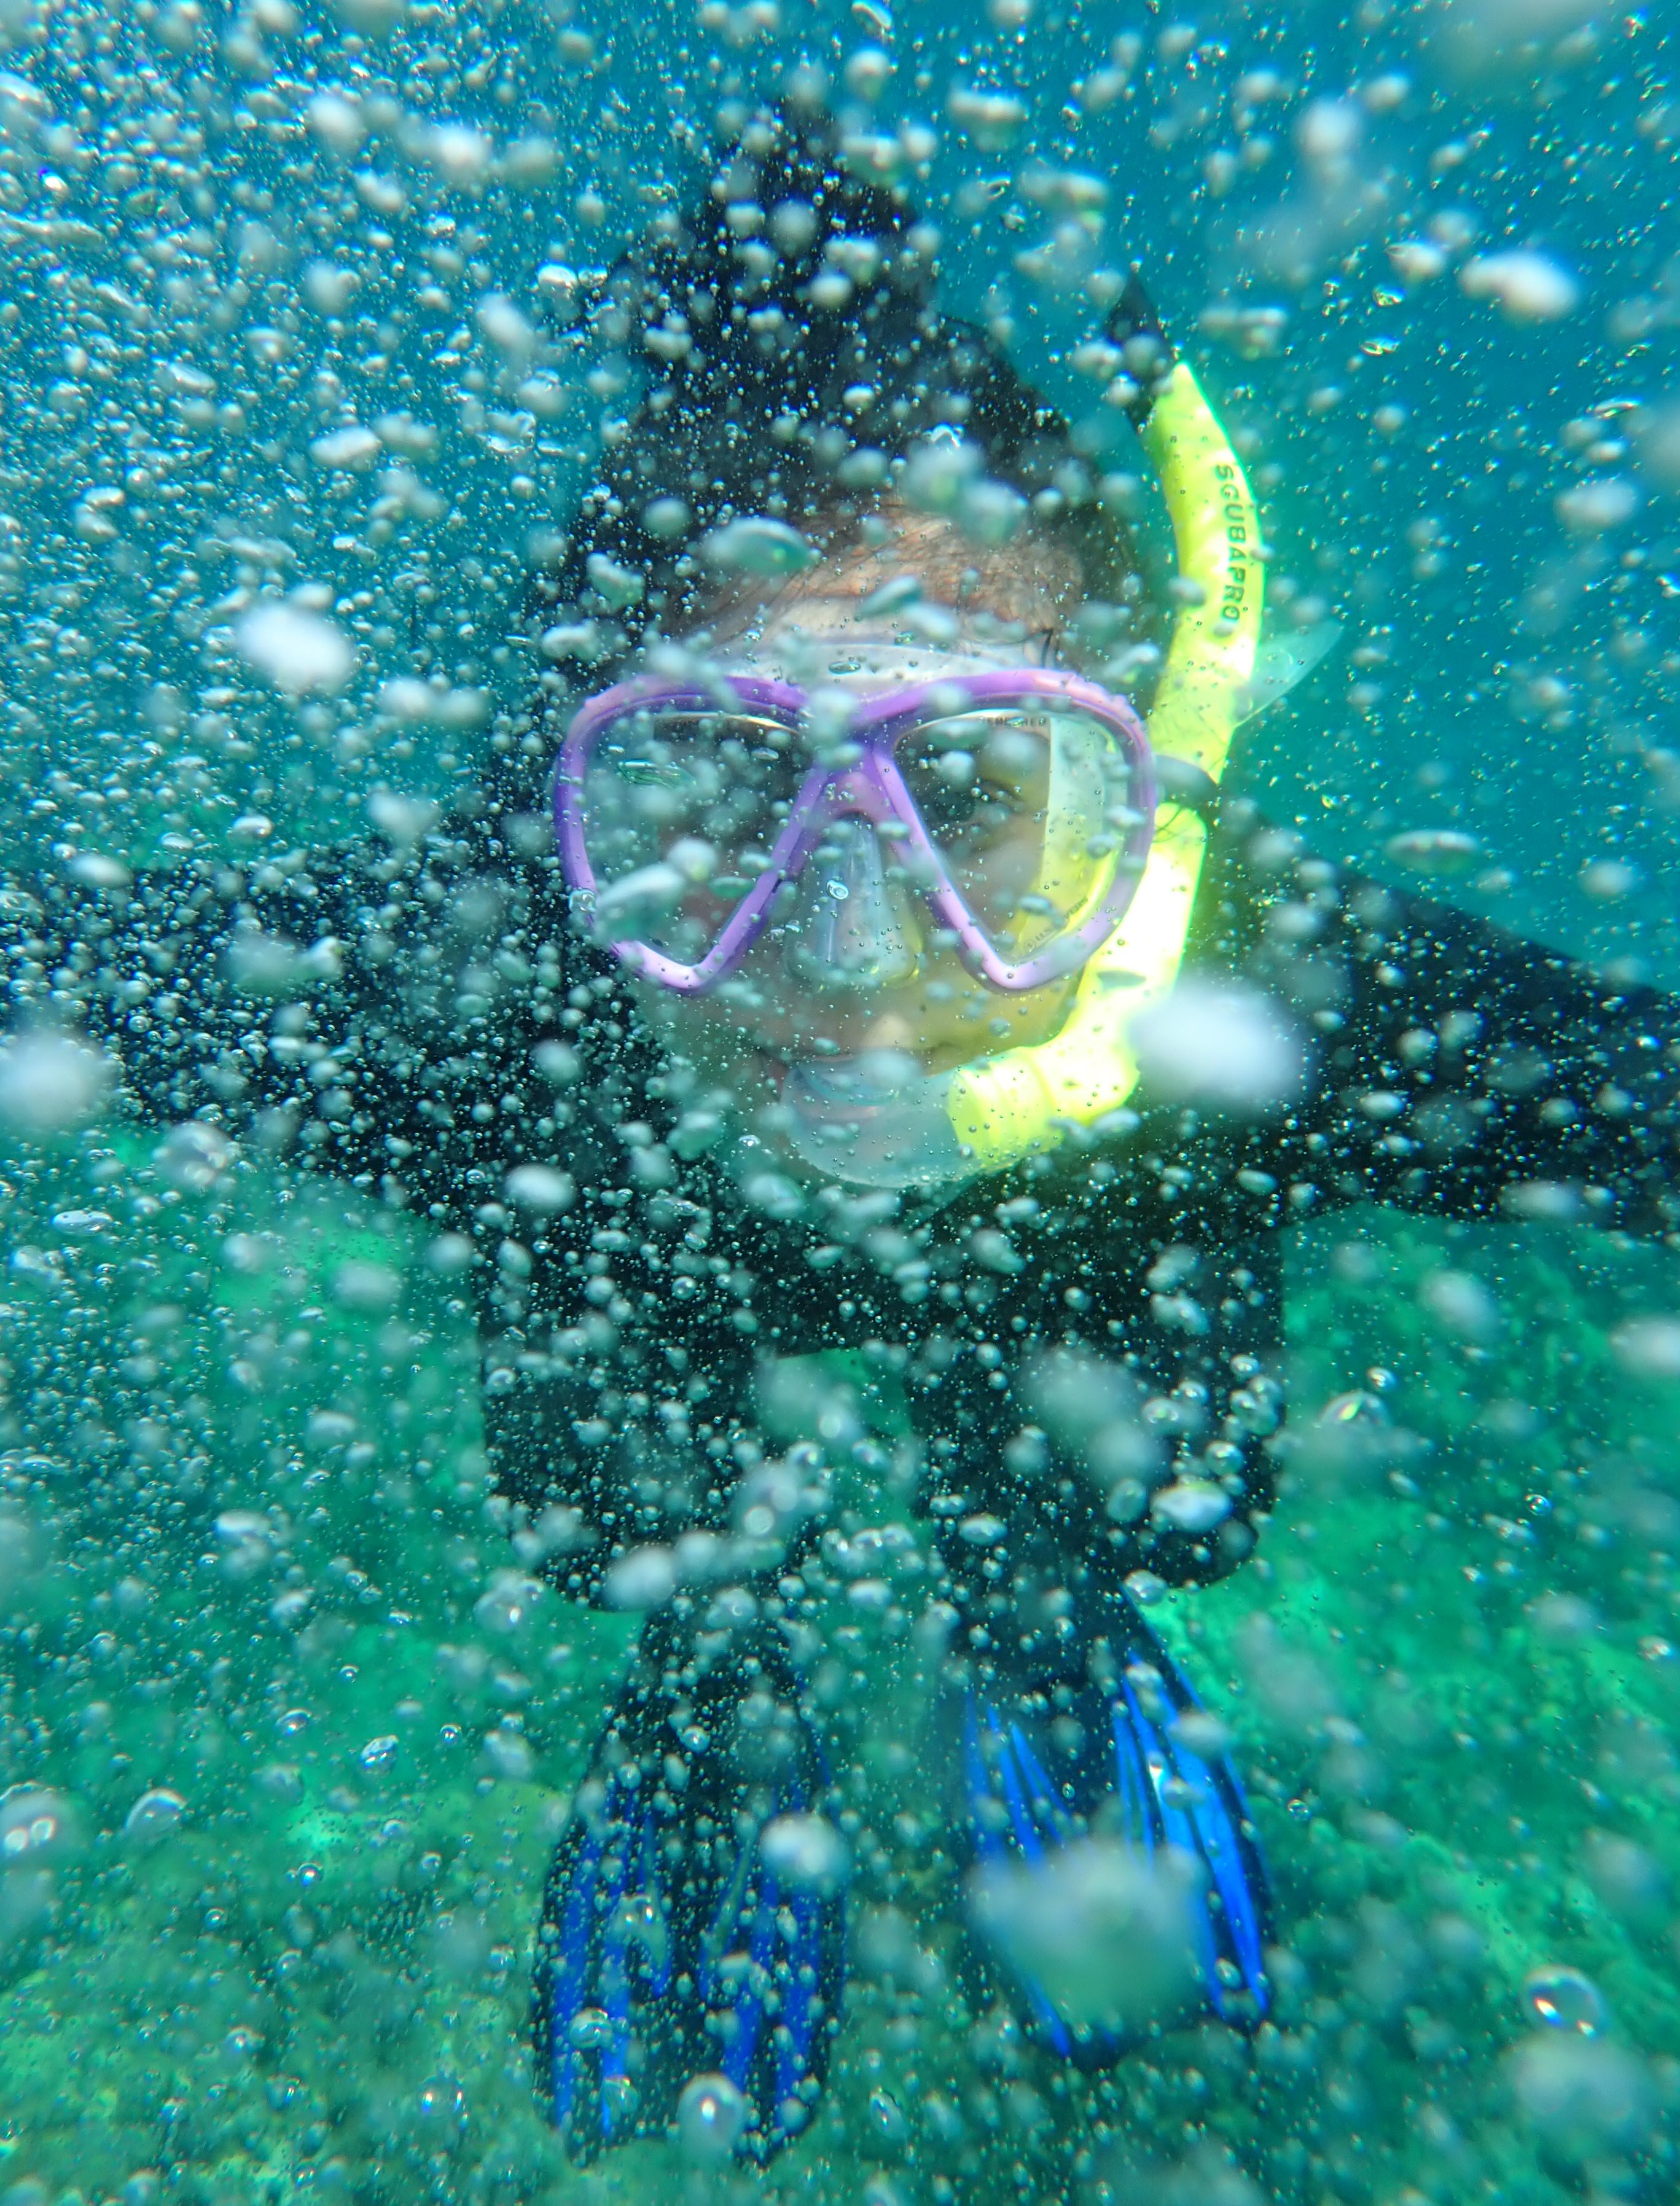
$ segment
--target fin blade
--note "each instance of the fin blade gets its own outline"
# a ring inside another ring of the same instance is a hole
[[[989,1867],[1017,1862],[1028,1873],[1048,1873],[1057,1852],[1087,1832],[1134,1848],[1147,1859],[1168,1845],[1189,1856],[1200,1869],[1189,1922],[1201,1989],[1208,2010],[1236,2027],[1253,2027],[1270,2006],[1263,1957],[1269,1937],[1270,1892],[1239,1780],[1224,1756],[1201,1757],[1176,1735],[1176,1717],[1200,1710],[1202,1704],[1165,1647],[1129,1602],[1110,1595],[1085,1619],[1093,1650],[1101,1643],[1118,1672],[1106,1684],[1095,1667],[1055,1675],[1057,1720],[1052,1726],[1044,1689],[1050,1678],[1029,1675],[1006,1692],[968,1685],[946,1732],[964,1810],[959,1831],[972,1862]],[[1042,1986],[1010,1965],[1020,2018],[1042,2040],[1083,2067],[1111,2065],[1132,2041],[1113,2027],[1071,2030]],[[1147,1663],[1159,1678],[1165,1708],[1126,1666]]]
[[[546,2040],[549,2094],[556,2123],[563,2127],[571,2117],[579,2072],[579,2049],[573,2042],[572,2028],[584,2006],[594,1891],[605,1844],[605,1835],[585,1831],[574,1860],[563,1869],[558,1860],[551,1880],[549,1921],[555,1923],[558,1936],[546,1951],[538,1991],[540,2011],[539,2027]],[[565,1886],[563,1905],[552,1905],[562,1887]]]
[[[647,1691],[644,1675],[629,1684],[599,1744],[581,1809],[557,1842],[545,1892],[542,1943],[533,1987],[539,2085],[572,2161],[582,2165],[632,2137],[666,2135],[686,2086],[695,2076],[719,2070],[742,2090],[755,2114],[736,2149],[762,2163],[790,2139],[825,2073],[844,1987],[844,1892],[785,1893],[753,1839],[736,1839],[737,1819],[748,1801],[764,1820],[811,1810],[829,1784],[817,1738],[798,1714],[798,1748],[764,1807],[727,1747],[690,1763],[688,1787],[666,1789],[654,1776],[668,1750],[662,1702]],[[712,1736],[725,1732],[735,1705],[781,1652],[772,1640],[748,1673],[720,1665],[706,1676],[700,1712]],[[784,1663],[773,1672],[777,1694],[797,1708],[796,1680]],[[747,1963],[738,1976],[720,1965],[744,1950]],[[579,2033],[578,2018],[593,2008],[600,2019]],[[701,1839],[695,1826],[705,1817],[717,1838]]]
[[[1269,2008],[1263,1956],[1269,1933],[1270,1894],[1263,1859],[1247,1828],[1250,1821],[1240,1780],[1226,1756],[1206,1760],[1171,1733],[1157,1734],[1139,1708],[1136,1714],[1156,1744],[1162,1767],[1187,1797],[1179,1801],[1161,1800],[1162,1818],[1174,1843],[1183,1845],[1200,1861],[1218,1905],[1217,1921],[1205,1894],[1202,1908],[1212,1954],[1207,1984],[1211,2003],[1222,2018],[1235,2019],[1234,1988],[1226,1985],[1218,1964],[1223,1959],[1235,1967],[1260,2020]],[[1138,1623],[1175,1714],[1203,1713],[1203,1703],[1165,1644],[1139,1619]]]

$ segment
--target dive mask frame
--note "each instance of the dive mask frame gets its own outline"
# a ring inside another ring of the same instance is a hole
[[[1023,993],[1078,972],[1117,932],[1135,895],[1153,842],[1158,783],[1144,724],[1126,700],[1069,671],[1028,666],[943,675],[924,683],[895,685],[855,700],[843,746],[851,755],[808,768],[769,858],[699,962],[684,963],[636,935],[609,939],[606,948],[625,967],[680,996],[703,996],[731,976],[773,924],[772,906],[781,887],[799,879],[837,817],[861,817],[876,828],[897,823],[909,865],[911,890],[948,935],[965,969],[999,994]],[[958,885],[894,758],[898,747],[916,730],[966,712],[1021,707],[1083,716],[1100,725],[1126,762],[1129,824],[1070,922],[1033,954],[1013,963],[1001,954]],[[572,719],[562,748],[553,798],[556,837],[575,915],[588,925],[601,893],[587,848],[584,778],[604,736],[643,712],[723,713],[731,710],[767,719],[795,733],[806,725],[812,697],[797,684],[733,672],[705,687],[640,678],[615,685],[587,701]]]

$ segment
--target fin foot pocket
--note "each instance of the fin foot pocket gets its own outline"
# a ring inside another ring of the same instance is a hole
[[[695,1678],[692,1666],[640,1661],[602,1733],[548,1873],[533,1995],[539,2087],[575,2162],[633,2138],[675,2136],[686,2157],[702,2164],[738,2155],[766,2161],[807,2125],[824,2082],[843,1989],[844,1930],[837,1835],[822,1816],[828,1778],[783,1647],[754,1641]]]
[[[1240,2029],[1255,2028],[1269,2009],[1263,1954],[1271,1935],[1267,1880],[1239,1781],[1195,1693],[1163,1643],[1123,1598],[1082,1599],[1074,1631],[1060,1649],[997,1659],[984,1672],[946,1687],[938,1713],[970,1913],[991,1959],[1000,1964],[1023,2030],[1085,2069],[1111,2066],[1153,2024],[1189,2018],[1198,2006]]]

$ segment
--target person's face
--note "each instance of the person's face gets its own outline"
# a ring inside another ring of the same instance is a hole
[[[739,1089],[773,1091],[793,1064],[879,1052],[909,1057],[927,1074],[1048,1038],[1060,1029],[1077,976],[1017,995],[991,990],[970,975],[917,893],[894,822],[877,829],[859,812],[843,808],[793,891],[789,926],[767,931],[730,978],[703,998],[680,998],[651,982],[631,984],[677,1050]],[[970,566],[974,550],[950,525],[908,516],[880,549],[854,548],[815,567],[769,600],[748,597],[723,606],[705,633],[716,661],[789,678],[808,689],[844,688],[860,695],[1040,657],[1046,635],[1061,629],[1075,590],[1071,562],[1040,551],[994,578]],[[1041,862],[1049,779],[1045,751],[1001,733],[974,748],[960,777],[918,787],[918,802],[944,850],[962,853],[964,891],[972,904],[997,912],[1033,889]],[[957,608],[956,634],[937,643],[903,642],[903,620],[865,608],[869,594],[904,572],[915,573],[927,598]]]

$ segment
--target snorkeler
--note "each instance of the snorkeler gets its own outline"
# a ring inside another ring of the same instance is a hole
[[[1266,2011],[1265,1881],[1236,1780],[1136,1600],[1241,1565],[1272,1505],[1283,1348],[1282,1231],[1306,1212],[1376,1199],[1439,1218],[1567,1213],[1647,1235],[1671,1230],[1679,1023],[1671,1003],[1318,860],[1220,788],[1234,729],[1254,701],[1263,550],[1242,464],[1134,283],[1111,300],[1110,398],[1136,425],[1169,503],[1178,563],[1165,639],[1095,456],[977,334],[932,305],[933,239],[895,194],[849,178],[817,121],[754,120],[688,224],[669,216],[597,305],[609,342],[647,347],[651,382],[539,593],[533,641],[549,664],[533,711],[498,724],[484,781],[412,850],[322,850],[282,889],[207,862],[143,880],[126,906],[80,884],[42,885],[29,922],[45,958],[97,932],[106,974],[87,1023],[121,1057],[135,1110],[295,1132],[303,1160],[474,1240],[488,1443],[521,1551],[574,1597],[649,1611],[639,1652],[580,1787],[548,1881],[535,1978],[541,2084],[575,2155],[676,2126],[701,2149],[767,2157],[809,2123],[843,2000],[848,1845],[806,1673],[832,1551],[824,1541],[831,1471],[816,1434],[775,1453],[754,1390],[783,1359],[843,1348],[901,1374],[922,1447],[910,1549],[947,1651],[934,1731],[950,1774],[951,1869],[1043,1875],[1088,1839],[1195,1862],[1189,1911],[1204,2008],[1245,2027]],[[973,1957],[1040,2044],[1088,2066],[1121,2056],[1126,2032],[1101,2004],[1070,2016],[1005,1941]],[[265,941],[336,941],[307,1019],[291,1005],[268,1048],[247,991]],[[145,951],[170,956],[186,1020],[133,1023],[121,987]]]

